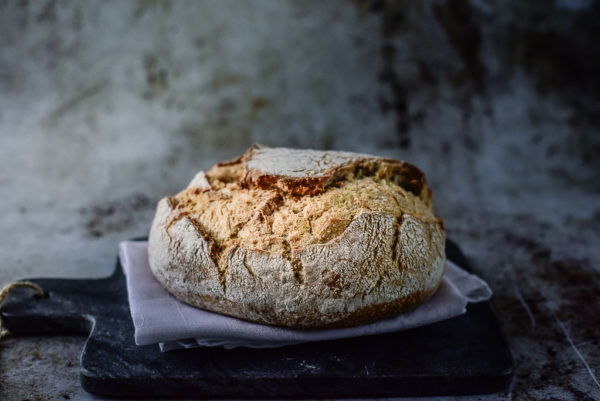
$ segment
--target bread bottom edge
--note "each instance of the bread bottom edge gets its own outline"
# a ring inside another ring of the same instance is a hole
[[[273,311],[257,310],[249,305],[245,305],[228,300],[203,294],[177,293],[172,293],[176,298],[185,303],[197,308],[255,323],[298,330],[311,331],[354,327],[369,324],[411,311],[431,298],[437,290],[442,280],[439,280],[437,284],[432,288],[414,292],[401,298],[388,302],[364,306],[346,314],[322,315],[315,311],[313,315],[320,317],[315,318],[306,313],[296,313],[284,316]],[[323,322],[325,316],[328,322]]]

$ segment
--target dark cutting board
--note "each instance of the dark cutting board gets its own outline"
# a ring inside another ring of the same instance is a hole
[[[202,348],[161,353],[157,345],[135,346],[133,336],[133,325],[128,305],[125,280],[118,260],[114,274],[106,279],[32,279],[49,293],[47,298],[36,299],[30,290],[19,288],[12,293],[0,312],[6,326],[14,334],[90,334],[81,356],[81,385],[90,393],[114,397],[189,398],[295,398],[419,396],[478,394],[502,391],[509,386],[513,373],[511,353],[488,302],[469,305],[467,313],[459,317],[424,327],[396,333],[350,339],[313,343],[266,350]],[[468,262],[458,247],[449,241],[446,248],[448,258],[468,270]]]

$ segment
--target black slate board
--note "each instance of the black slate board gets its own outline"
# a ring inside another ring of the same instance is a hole
[[[32,279],[48,292],[48,298],[36,299],[28,289],[16,289],[0,311],[6,327],[15,334],[90,334],[81,355],[81,385],[90,393],[114,397],[189,398],[293,398],[418,396],[480,394],[501,391],[509,386],[513,373],[511,353],[488,302],[469,305],[465,315],[424,327],[396,333],[351,339],[313,343],[266,350],[203,348],[160,353],[158,346],[135,346],[133,338],[133,325],[128,305],[125,280],[119,261],[114,273],[106,279]],[[446,244],[448,258],[468,270],[468,262],[458,247],[450,241]]]

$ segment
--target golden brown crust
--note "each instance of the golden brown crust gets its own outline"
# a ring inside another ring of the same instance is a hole
[[[442,221],[434,216],[431,192],[422,173],[410,163],[345,152],[320,152],[255,146],[235,160],[218,164],[205,174],[199,172],[188,188],[175,196],[160,202],[150,235],[149,253],[151,267],[158,280],[177,297],[195,306],[257,322],[306,329],[347,326],[368,323],[412,308],[427,299],[436,289],[443,273],[445,232]]]
[[[345,179],[350,174],[361,176],[374,176],[380,179],[392,181],[419,197],[428,198],[432,195],[428,188],[424,174],[415,166],[407,162],[386,158],[360,157],[368,155],[359,155],[355,158],[351,158],[347,161],[321,172],[317,175],[296,177],[256,168],[246,168],[246,162],[251,160],[258,149],[264,149],[257,145],[253,145],[250,149],[236,159],[218,163],[208,174],[215,178],[223,178],[225,171],[236,170],[235,174],[230,173],[229,178],[239,182],[240,186],[245,189],[257,188],[265,190],[277,188],[287,193],[300,196],[314,195],[324,192],[327,186],[333,185]]]

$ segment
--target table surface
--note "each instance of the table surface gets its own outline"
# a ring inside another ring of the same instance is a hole
[[[450,237],[460,244],[480,276],[489,283],[495,294],[492,302],[515,357],[515,378],[510,391],[466,400],[533,399],[600,399],[600,312],[600,203],[599,164],[598,78],[593,74],[598,47],[588,47],[590,68],[580,58],[589,26],[589,19],[599,13],[585,2],[561,2],[540,12],[534,5],[502,7],[498,2],[459,1],[402,3],[346,1],[315,2],[98,2],[4,2],[0,7],[0,222],[1,285],[25,277],[104,277],[112,271],[119,240],[146,235],[159,197],[178,192],[197,171],[239,154],[252,143],[358,151],[405,159],[422,168],[434,192],[436,212],[443,217]],[[94,399],[79,388],[78,361],[84,337],[13,337],[0,343],[0,400]],[[545,25],[531,23],[536,12],[544,14]],[[552,47],[545,46],[546,34],[554,38]],[[570,61],[560,62],[548,48]]]

